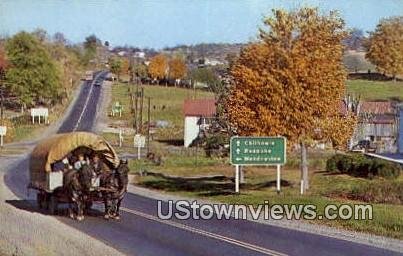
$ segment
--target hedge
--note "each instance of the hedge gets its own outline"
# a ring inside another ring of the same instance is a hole
[[[352,176],[368,178],[372,178],[376,176],[380,177],[389,178],[393,179],[399,177],[401,170],[401,166],[398,164],[390,162],[385,160],[374,158],[369,158],[363,155],[353,154],[346,155],[340,154],[336,154],[327,160],[326,167],[326,171],[330,173],[334,173],[347,174]]]

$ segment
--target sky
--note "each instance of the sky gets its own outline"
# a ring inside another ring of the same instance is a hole
[[[0,36],[10,36],[22,30],[31,31],[39,28],[45,29],[51,35],[57,32],[61,32],[73,43],[82,42],[87,35],[94,34],[102,40],[108,40],[112,46],[127,45],[160,49],[164,47],[182,44],[213,43],[245,43],[256,38],[258,29],[262,24],[262,18],[274,8],[291,9],[307,6],[319,7],[320,11],[339,10],[341,17],[345,20],[348,27],[353,27],[368,31],[373,30],[381,18],[399,15],[403,15],[403,0],[289,0],[141,0],[0,0]]]

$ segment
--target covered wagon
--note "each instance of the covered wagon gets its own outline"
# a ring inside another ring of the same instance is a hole
[[[79,151],[88,154],[97,154],[108,168],[113,169],[117,168],[119,164],[119,159],[116,153],[109,143],[99,136],[95,134],[87,132],[73,132],[69,133],[58,134],[42,141],[36,146],[31,154],[29,168],[30,166],[30,180],[28,188],[37,190],[37,202],[40,207],[45,207],[49,209],[50,213],[54,213],[57,209],[58,203],[68,203],[68,199],[63,188],[64,170],[58,167],[58,166],[64,159],[74,157],[75,152]],[[89,198],[91,204],[91,200],[103,200],[100,198]]]

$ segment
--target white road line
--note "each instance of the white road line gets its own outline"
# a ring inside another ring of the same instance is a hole
[[[206,231],[192,227],[183,224],[168,220],[163,220],[155,216],[151,215],[135,210],[129,209],[121,206],[121,210],[147,219],[165,224],[171,226],[194,233],[215,239],[232,244],[267,255],[276,256],[288,256],[286,254],[255,245],[238,240],[232,238],[217,234]]]
[[[91,94],[93,89],[94,81],[103,73],[102,71],[92,79],[91,83],[90,87],[91,86],[90,90],[87,96],[86,101],[83,107],[82,111],[76,124],[73,130],[74,131],[76,131],[80,123],[84,113],[87,107],[90,97]]]

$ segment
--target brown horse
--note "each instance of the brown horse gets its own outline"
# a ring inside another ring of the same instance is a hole
[[[120,219],[120,215],[119,211],[121,203],[127,190],[128,182],[128,174],[129,170],[127,160],[124,161],[122,159],[117,169],[104,181],[105,186],[111,190],[103,193],[104,198],[105,212],[105,216],[104,214],[105,219],[113,218],[114,219]]]
[[[84,219],[84,198],[82,186],[80,182],[80,176],[79,172],[73,169],[69,169],[64,174],[64,190],[69,199],[69,203],[68,210],[70,218],[79,220],[80,221]]]

